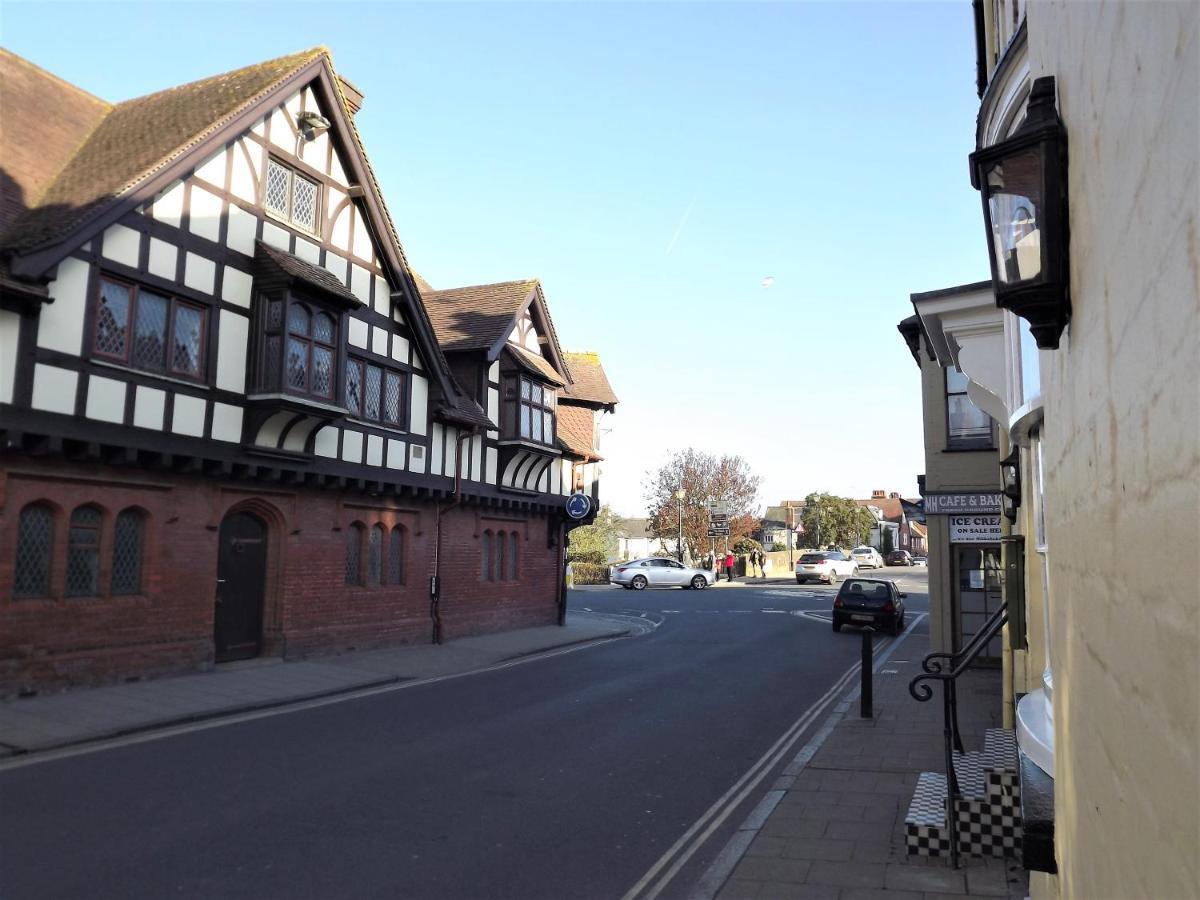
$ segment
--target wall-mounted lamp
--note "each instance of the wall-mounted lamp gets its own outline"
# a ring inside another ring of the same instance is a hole
[[[1069,278],[1069,227],[1067,185],[1067,134],[1055,105],[1055,78],[1045,77],[1034,80],[1023,124],[1008,139],[970,154],[972,186],[981,191],[996,304],[1028,321],[1039,348],[1058,348],[1060,336],[1070,319]]]
[[[303,139],[310,141],[331,128],[331,122],[326,118],[315,112],[300,112],[296,118],[297,125]]]
[[[1010,521],[1015,522],[1021,498],[1020,447],[1014,446],[1010,454],[1000,461],[1002,493],[1002,512]]]

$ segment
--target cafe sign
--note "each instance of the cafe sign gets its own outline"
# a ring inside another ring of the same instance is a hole
[[[999,515],[1001,511],[1001,492],[957,492],[935,493],[931,492],[924,495],[924,510],[926,514],[959,515]]]
[[[949,521],[949,537],[950,543],[1000,543],[1002,537],[1000,520],[1000,516],[950,516]]]

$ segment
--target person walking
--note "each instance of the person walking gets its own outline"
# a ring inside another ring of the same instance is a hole
[[[725,559],[725,565],[728,582],[732,582],[734,578],[735,557],[731,550],[727,552]]]

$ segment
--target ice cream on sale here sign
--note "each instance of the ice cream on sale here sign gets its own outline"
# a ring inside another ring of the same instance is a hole
[[[1001,539],[1000,516],[971,516],[950,516],[950,543],[999,543]]]

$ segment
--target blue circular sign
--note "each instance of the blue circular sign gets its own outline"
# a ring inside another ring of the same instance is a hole
[[[582,493],[574,493],[569,496],[566,501],[566,509],[567,515],[574,519],[581,519],[586,517],[590,513],[592,506],[591,498],[587,495]]]

